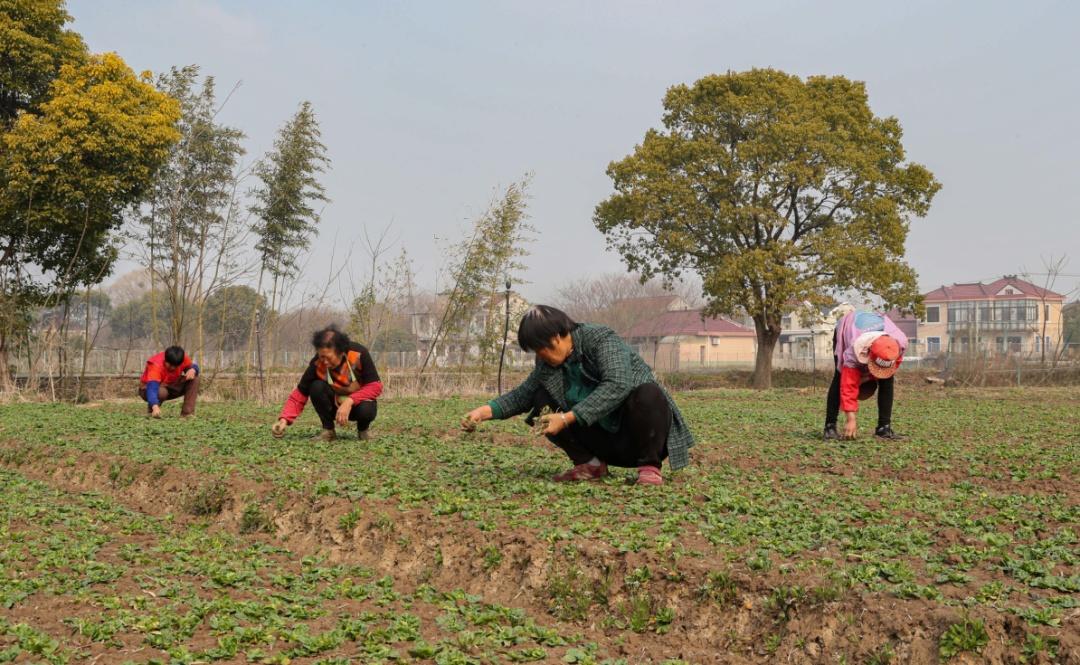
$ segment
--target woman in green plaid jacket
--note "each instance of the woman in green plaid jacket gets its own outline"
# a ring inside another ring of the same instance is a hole
[[[537,304],[526,312],[518,328],[518,342],[522,349],[536,353],[536,368],[520,386],[464,415],[461,427],[472,431],[481,420],[509,418],[529,411],[526,421],[531,426],[539,415],[541,432],[570,457],[573,467],[553,477],[557,482],[599,479],[607,474],[608,465],[638,468],[638,484],[659,485],[663,482],[660,468],[665,457],[674,471],[687,465],[694,440],[679,410],[639,355],[607,327],[577,323],[557,308]],[[552,413],[540,415],[546,406]]]

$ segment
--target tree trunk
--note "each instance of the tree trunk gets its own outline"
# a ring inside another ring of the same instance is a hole
[[[88,355],[92,345],[89,334],[90,330],[90,318],[91,288],[88,284],[85,289],[84,306],[84,335],[81,366],[77,384],[77,388],[75,396],[75,403],[81,403],[86,399],[85,394],[85,385],[88,363]]]
[[[5,335],[0,334],[0,393],[8,392],[14,390],[15,384],[13,375],[9,373],[9,356],[7,344],[7,339]]]
[[[1042,319],[1042,327],[1040,345],[1041,353],[1040,366],[1045,367],[1046,363],[1046,348],[1048,338],[1046,334],[1048,322],[1046,317],[1047,307],[1044,300],[1041,304],[1041,310],[1039,314]]]
[[[757,345],[754,371],[752,376],[751,387],[755,389],[771,389],[771,376],[774,350],[781,332],[779,321],[771,322],[767,321],[763,315],[757,315],[753,317],[755,325]]]
[[[265,262],[260,270],[256,288],[256,295],[250,317],[249,337],[245,355],[244,367],[245,375],[250,365],[250,361],[254,350],[256,333],[258,310],[258,299],[262,293],[262,287],[265,270]],[[222,314],[223,320],[224,322],[224,314]]]

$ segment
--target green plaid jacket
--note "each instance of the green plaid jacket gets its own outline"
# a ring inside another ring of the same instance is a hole
[[[636,352],[618,337],[614,331],[605,326],[581,324],[571,332],[573,351],[569,360],[581,360],[584,374],[598,381],[595,389],[572,409],[577,420],[586,426],[597,423],[602,418],[616,411],[634,389],[642,384],[656,381],[652,371]],[[531,410],[536,392],[541,387],[545,388],[565,412],[570,410],[565,400],[565,388],[562,370],[538,361],[536,367],[521,385],[490,402],[495,419],[505,419]],[[673,414],[668,440],[669,462],[673,470],[681,469],[689,464],[689,448],[694,445],[694,439],[680,412],[669,394],[663,390]]]

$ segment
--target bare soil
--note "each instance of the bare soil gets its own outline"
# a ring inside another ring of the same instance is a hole
[[[214,527],[239,534],[245,505],[255,500],[271,513],[275,533],[246,535],[282,546],[298,556],[325,554],[333,561],[357,563],[389,576],[407,588],[427,582],[441,589],[459,588],[493,603],[523,608],[536,616],[548,616],[555,582],[573,580],[581,594],[603,587],[608,610],[564,625],[568,632],[582,631],[606,652],[639,662],[678,658],[695,663],[833,663],[840,654],[862,663],[891,647],[894,663],[938,663],[938,640],[948,626],[966,616],[983,619],[991,639],[976,661],[961,655],[954,662],[1011,663],[1027,632],[1021,619],[976,608],[967,613],[937,603],[848,590],[833,600],[794,603],[785,614],[768,595],[779,586],[812,588],[822,580],[816,572],[780,569],[751,575],[727,561],[688,557],[677,560],[654,552],[620,552],[597,540],[582,537],[571,544],[544,542],[526,528],[484,531],[455,515],[439,516],[420,510],[401,510],[391,503],[365,499],[357,504],[341,498],[283,495],[273,487],[234,476],[227,479],[221,513],[211,517]],[[201,519],[186,513],[193,492],[213,479],[177,468],[135,464],[127,460],[94,453],[71,454],[59,449],[36,449],[33,457],[8,463],[21,474],[71,492],[105,493],[129,508],[155,516],[173,515],[180,522]],[[635,592],[622,581],[628,573],[645,565],[655,572],[649,591],[655,602],[674,609],[676,619],[666,634],[638,633],[611,625],[605,618],[625,613]],[[61,620],[83,611],[77,602],[61,598],[29,608],[21,618],[53,634],[71,633]],[[1063,621],[1059,662],[1080,664],[1080,612],[1074,610]],[[715,570],[731,571],[735,597],[720,602],[701,597],[697,590]],[[359,505],[361,517],[351,531],[343,532],[340,519]],[[486,565],[481,551],[493,545],[503,556],[496,565]],[[1046,491],[1069,491],[1056,481],[1047,481]],[[739,460],[718,454],[712,462],[737,464]],[[107,655],[88,646],[93,661]],[[133,658],[138,646],[124,645]]]

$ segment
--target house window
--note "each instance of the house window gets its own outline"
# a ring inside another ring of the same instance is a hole
[[[1050,318],[1050,308],[1048,304],[1044,304],[1044,321],[1049,322]]]
[[[711,338],[710,336],[710,344],[713,346],[719,346],[720,344],[720,337],[716,336],[712,336]]]
[[[974,322],[976,317],[976,303],[973,301],[961,301],[950,304],[947,311],[948,317],[948,322],[956,324],[966,324]]]
[[[935,354],[940,352],[940,337],[926,337],[926,349],[928,354]]]
[[[999,335],[996,339],[996,349],[998,353],[1005,353],[1005,337]]]
[[[1022,338],[1018,336],[1009,336],[1008,339],[1008,348],[1009,352],[1014,353],[1019,353],[1021,350]]]
[[[782,328],[787,329],[791,328],[792,321],[792,317],[789,315],[784,315],[781,322]]]
[[[926,323],[936,323],[940,322],[940,309],[938,306],[926,307]]]

